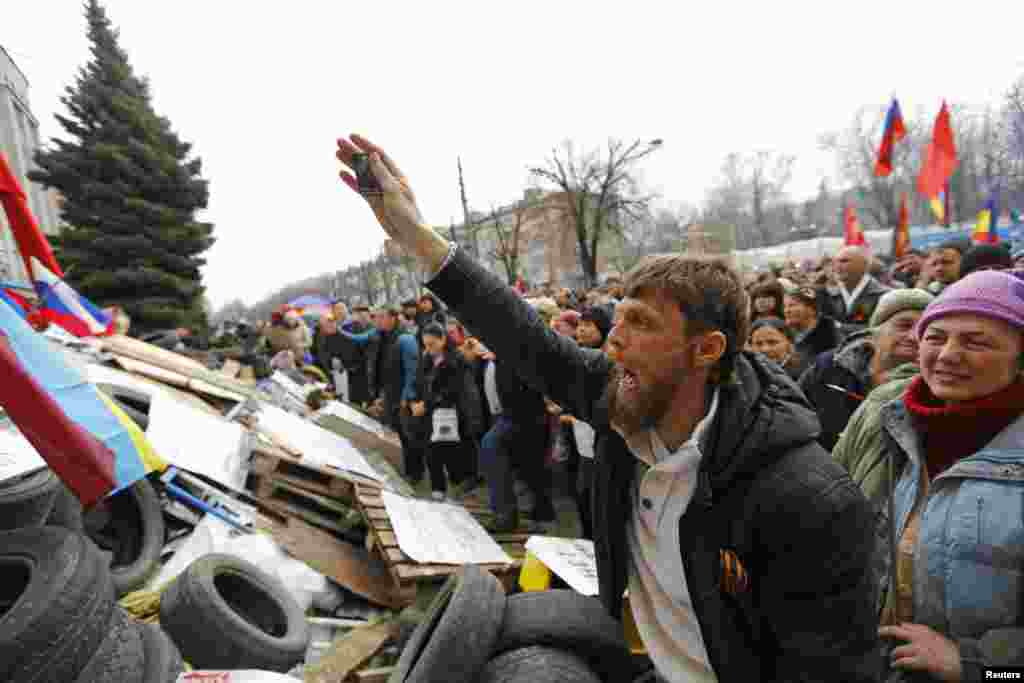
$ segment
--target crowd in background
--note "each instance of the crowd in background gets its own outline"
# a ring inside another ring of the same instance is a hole
[[[283,306],[242,341],[250,352],[264,352],[270,359],[268,371],[280,370],[329,384],[348,402],[360,406],[396,430],[403,445],[404,474],[420,493],[437,499],[458,498],[480,484],[487,484],[497,530],[516,528],[523,513],[537,524],[554,520],[551,468],[563,464],[570,496],[576,501],[583,537],[592,535],[588,494],[588,463],[594,456],[593,429],[528,387],[429,292],[419,298],[372,308],[339,301],[318,319]],[[978,245],[952,239],[927,252],[912,250],[899,259],[872,256],[862,247],[845,247],[832,256],[800,262],[791,261],[746,276],[751,322],[747,350],[759,352],[782,367],[817,410],[822,424],[820,443],[831,451],[857,408],[875,387],[915,372],[918,349],[914,326],[934,297],[973,271],[1024,267],[1024,253],[1011,251],[1008,245]],[[616,306],[624,294],[622,277],[611,273],[598,288],[578,289],[545,285],[520,292],[553,333],[574,339],[579,346],[602,349],[613,325]],[[515,479],[523,481],[534,503],[531,510],[518,510]],[[440,434],[445,419],[451,434]],[[334,385],[344,376],[344,388]]]

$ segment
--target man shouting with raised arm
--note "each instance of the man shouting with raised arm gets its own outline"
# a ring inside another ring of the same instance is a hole
[[[748,334],[747,299],[739,277],[726,263],[675,254],[647,258],[629,273],[608,340],[610,357],[553,333],[515,292],[424,223],[407,178],[384,151],[360,136],[338,140],[337,157],[351,170],[354,154],[370,154],[369,170],[380,189],[362,193],[389,237],[418,259],[426,283],[503,362],[513,364],[524,382],[595,427],[596,443],[592,505],[601,601],[615,619],[629,608],[660,681],[872,681],[878,678],[876,584],[870,571],[875,523],[870,505],[847,475],[815,441],[821,429],[816,415],[794,383],[776,366],[740,349]],[[355,174],[342,170],[341,179],[358,193],[361,185]]]

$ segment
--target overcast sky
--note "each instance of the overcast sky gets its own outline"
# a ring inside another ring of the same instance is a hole
[[[470,204],[481,211],[519,197],[528,179],[526,170],[567,137],[589,147],[614,137],[665,140],[644,167],[644,180],[667,200],[700,202],[728,152],[770,149],[797,155],[792,194],[811,195],[821,178],[834,175],[833,159],[817,150],[818,134],[847,126],[862,105],[884,106],[892,93],[899,95],[906,115],[937,111],[943,98],[972,105],[995,104],[1023,70],[1024,4],[981,0],[950,13],[934,2],[780,3],[726,0],[708,3],[624,2],[329,2],[313,0],[282,2],[106,0],[105,4],[137,74],[150,77],[155,107],[202,158],[212,194],[204,219],[216,223],[217,244],[209,251],[205,279],[216,307],[237,296],[250,304],[290,281],[342,268],[374,255],[384,236],[361,200],[337,182],[336,137],[360,131],[386,148],[409,175],[427,220],[441,225],[461,216],[455,156],[462,155]],[[29,78],[31,103],[46,138],[62,134],[54,119],[62,92],[89,56],[79,0],[33,0],[5,10],[0,40]]]

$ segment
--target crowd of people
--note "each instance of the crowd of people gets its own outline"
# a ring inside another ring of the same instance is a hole
[[[851,245],[826,258],[741,275],[724,260],[679,254],[648,257],[627,274],[589,292],[563,289],[524,293],[506,285],[424,223],[406,178],[387,154],[362,137],[338,140],[343,181],[366,201],[389,237],[419,261],[430,293],[412,305],[378,311],[373,328],[338,314],[338,333],[320,331],[314,349],[336,334],[348,349],[363,349],[368,405],[403,434],[407,477],[426,481],[420,461],[432,459],[430,489],[440,499],[442,468],[451,484],[485,480],[500,529],[518,523],[513,479],[521,478],[534,495],[533,519],[550,518],[550,462],[567,462],[584,534],[594,540],[601,600],[611,615],[633,625],[652,662],[649,681],[775,680],[779,681],[984,680],[999,667],[1024,666],[1024,271],[1021,256],[1005,246],[955,241],[889,261]],[[382,192],[366,195],[349,169],[354,153],[367,153]],[[470,445],[432,451],[446,425]]]
[[[954,240],[892,260],[851,245],[828,257],[741,274],[724,261],[683,255],[649,256],[624,277],[610,273],[599,288],[511,288],[418,223],[418,211],[393,161],[374,161],[392,205],[386,214],[368,197],[387,232],[434,274],[420,298],[372,308],[340,301],[314,322],[283,306],[248,341],[271,357],[270,368],[313,376],[397,431],[402,445],[404,475],[422,496],[448,501],[485,485],[496,533],[556,520],[552,472],[560,466],[578,514],[581,536],[595,541],[602,601],[617,619],[629,610],[655,667],[650,680],[961,680],[982,680],[985,666],[1024,665],[1024,253],[1000,245]],[[517,480],[529,491],[532,508],[520,509]],[[338,155],[343,162],[355,147],[343,140]]]

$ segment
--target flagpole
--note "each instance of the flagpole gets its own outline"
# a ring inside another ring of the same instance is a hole
[[[944,191],[945,192],[944,203],[944,227],[948,229],[951,227],[951,180],[946,180]]]

